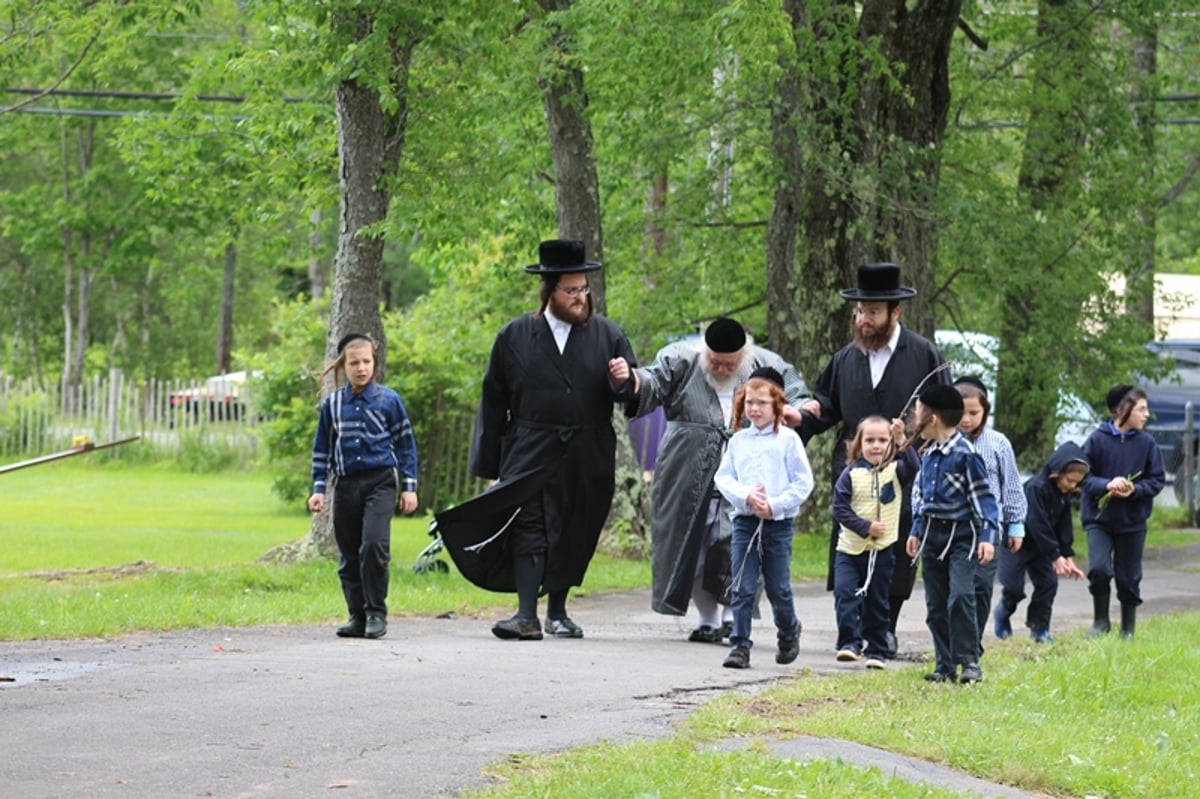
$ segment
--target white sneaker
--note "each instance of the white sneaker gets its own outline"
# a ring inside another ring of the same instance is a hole
[[[865,661],[865,668],[869,669],[880,670],[886,669],[886,663],[881,659],[874,657],[868,657]]]
[[[852,662],[860,660],[862,656],[859,652],[849,648],[843,648],[838,651],[836,655],[836,660],[840,662]]]

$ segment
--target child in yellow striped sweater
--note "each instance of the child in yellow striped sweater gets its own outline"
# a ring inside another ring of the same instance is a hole
[[[848,463],[834,487],[833,512],[839,531],[834,567],[834,595],[838,629],[837,661],[848,662],[860,660],[865,653],[867,668],[883,669],[888,648],[886,640],[890,618],[888,594],[895,562],[895,550],[903,495],[901,485],[919,470],[919,459],[914,449],[899,451],[904,435],[904,425],[900,419],[889,421],[881,416],[869,416],[859,423],[855,437],[847,445]]]

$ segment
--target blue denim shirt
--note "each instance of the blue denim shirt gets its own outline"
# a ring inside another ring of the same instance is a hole
[[[359,393],[354,393],[348,384],[325,396],[320,408],[312,458],[312,473],[315,493],[325,493],[328,479],[333,475],[342,476],[361,471],[387,467],[399,469],[400,491],[416,492],[418,463],[415,439],[403,401],[393,389],[371,382]]]
[[[973,521],[981,542],[994,543],[997,539],[999,516],[998,506],[988,482],[987,470],[983,460],[961,433],[955,431],[945,442],[932,444],[923,457],[919,477],[914,481],[912,498],[913,527],[909,535],[919,538],[926,518],[950,521]]]

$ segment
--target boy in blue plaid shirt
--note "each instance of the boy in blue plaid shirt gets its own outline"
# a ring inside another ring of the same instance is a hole
[[[913,526],[905,547],[909,558],[922,557],[928,623],[935,649],[935,670],[926,676],[927,681],[974,683],[983,679],[978,662],[978,624],[976,615],[974,586],[976,563],[987,564],[993,559],[999,516],[997,504],[989,486],[985,464],[957,428],[965,406],[957,389],[941,383],[925,388],[918,397],[916,433],[931,441],[922,459],[921,471],[912,489]]]

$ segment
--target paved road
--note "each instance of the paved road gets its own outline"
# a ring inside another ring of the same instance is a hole
[[[0,736],[0,796],[27,799],[76,796],[140,799],[201,796],[234,797],[338,797],[443,797],[486,784],[485,766],[512,753],[546,752],[601,740],[620,742],[669,735],[675,722],[719,691],[755,689],[803,668],[830,674],[862,668],[833,661],[833,603],[821,584],[797,584],[797,608],[805,626],[799,661],[787,668],[773,662],[773,632],[762,627],[752,669],[742,672],[720,668],[724,648],[685,642],[689,621],[654,615],[645,592],[573,600],[572,615],[587,630],[585,639],[514,643],[498,641],[489,633],[489,619],[393,619],[388,637],[379,641],[335,639],[329,626],[210,629],[128,636],[108,641],[46,641],[0,644]],[[1200,607],[1200,546],[1166,559],[1147,560],[1145,614]],[[1054,623],[1058,632],[1089,623],[1091,605],[1083,583],[1062,585]],[[930,649],[919,598],[905,606],[900,625],[902,653],[913,657]]]

